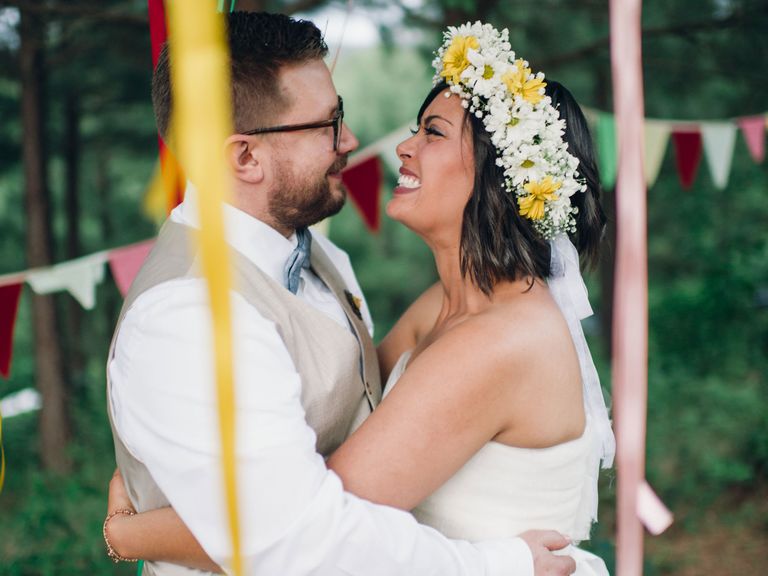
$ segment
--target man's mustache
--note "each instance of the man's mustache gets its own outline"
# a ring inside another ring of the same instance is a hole
[[[337,159],[328,170],[327,174],[336,174],[341,172],[346,166],[348,162],[348,155],[344,154]]]

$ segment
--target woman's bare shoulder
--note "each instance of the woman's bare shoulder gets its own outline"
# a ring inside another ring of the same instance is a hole
[[[397,361],[404,352],[415,348],[434,325],[442,304],[443,294],[442,286],[438,281],[423,292],[417,300],[413,302],[381,342],[377,349],[382,379],[384,383],[390,372]]]
[[[464,345],[446,353],[445,357],[452,355],[455,362],[475,362],[484,381],[483,388],[508,406],[507,426],[499,435],[498,440],[513,445],[535,447],[547,446],[580,436],[583,426],[580,367],[566,322],[545,287],[543,291],[531,291],[520,298],[501,295],[482,313],[475,316],[458,328],[454,337]]]

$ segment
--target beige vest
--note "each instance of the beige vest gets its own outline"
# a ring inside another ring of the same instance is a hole
[[[311,268],[334,293],[348,318],[352,330],[343,327],[293,294],[269,277],[238,251],[232,249],[233,287],[266,318],[275,324],[302,379],[301,399],[308,423],[317,434],[317,451],[325,457],[333,452],[344,440],[370,413],[381,399],[381,386],[375,349],[352,294],[346,290],[342,278],[316,241],[311,250]],[[173,279],[199,277],[198,254],[192,245],[191,228],[167,220],[160,232],[156,244],[133,283],[125,299],[109,351],[109,361],[115,356],[115,345],[123,318],[138,296],[155,286]],[[132,501],[138,512],[170,505],[168,500],[155,483],[146,467],[132,456],[122,443],[114,427],[111,403],[108,399],[108,412],[114,439],[116,459]],[[145,563],[144,574],[182,575],[200,572],[164,563]],[[107,378],[108,398],[111,384],[108,373]]]

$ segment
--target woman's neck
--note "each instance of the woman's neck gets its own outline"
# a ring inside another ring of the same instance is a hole
[[[444,294],[442,307],[435,326],[443,326],[463,320],[470,316],[483,312],[493,305],[495,297],[501,297],[527,293],[532,287],[530,277],[513,280],[503,280],[494,285],[490,294],[485,294],[473,281],[470,275],[462,275],[460,249],[458,243],[456,245],[432,246],[432,250],[440,280],[443,287]]]
[[[438,325],[448,320],[458,320],[485,310],[492,302],[492,295],[487,295],[481,291],[468,275],[461,275],[460,252],[459,244],[449,246],[433,247],[433,253],[438,273],[444,292],[443,305],[438,318]]]

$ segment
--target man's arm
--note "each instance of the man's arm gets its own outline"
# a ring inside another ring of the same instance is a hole
[[[315,452],[315,435],[306,423],[300,401],[301,382],[275,326],[257,313],[241,297],[233,293],[234,350],[236,383],[238,480],[243,556],[251,573],[278,574],[411,575],[494,574],[532,574],[531,550],[520,540],[472,544],[448,540],[434,530],[418,525],[409,514],[388,507],[375,505],[344,492],[338,476],[327,469],[321,456]],[[113,364],[113,399],[117,411],[116,426],[127,448],[147,466],[156,482],[207,553],[225,569],[231,566],[231,549],[223,500],[210,324],[203,282],[184,280],[161,285],[141,297],[123,323]]]

